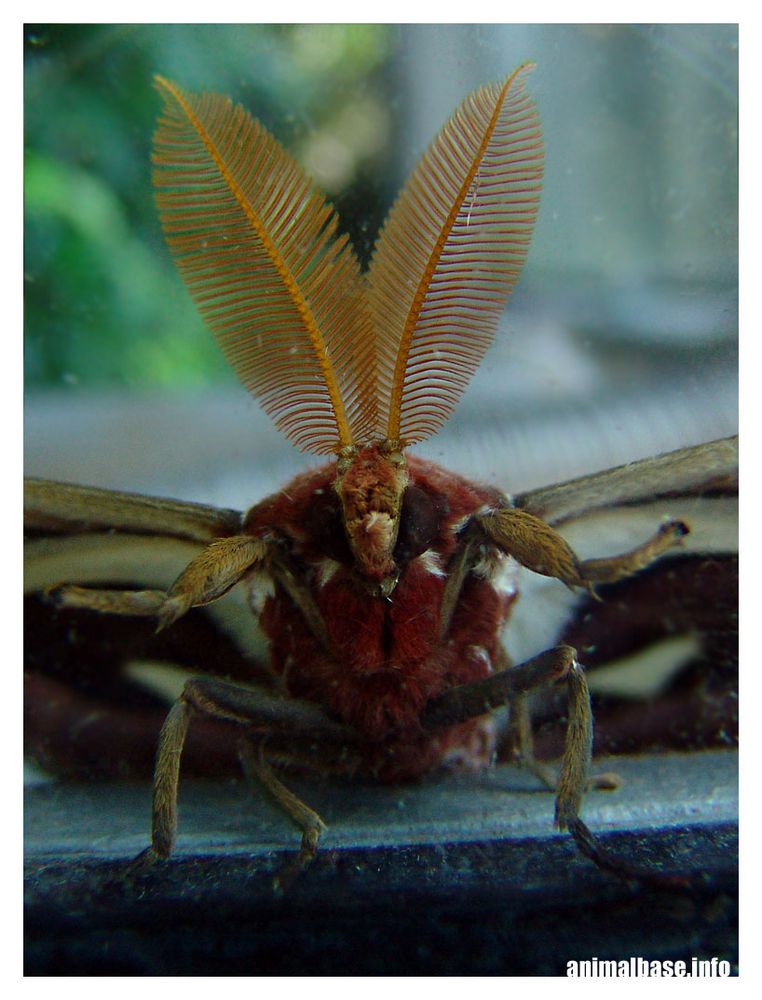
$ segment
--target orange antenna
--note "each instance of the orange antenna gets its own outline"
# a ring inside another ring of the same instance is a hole
[[[367,438],[377,424],[372,327],[359,265],[346,237],[336,238],[337,220],[333,209],[274,138],[241,107],[218,95],[190,95],[158,75],[155,80],[165,104],[154,138],[154,178],[160,215],[171,253],[194,298],[236,373],[287,437],[303,450],[327,454]]]
[[[368,274],[369,297],[379,356],[380,419],[386,422],[385,437],[408,445],[427,438],[445,423],[491,343],[500,317],[524,264],[538,210],[543,170],[543,144],[538,112],[524,89],[524,79],[534,65],[523,64],[503,83],[483,87],[466,98],[423,156],[391,212],[381,234]]]

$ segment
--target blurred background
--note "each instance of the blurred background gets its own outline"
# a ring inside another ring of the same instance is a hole
[[[157,71],[191,90],[217,90],[242,103],[300,160],[329,194],[364,261],[398,188],[439,127],[467,93],[531,58],[538,66],[529,83],[543,119],[546,141],[546,177],[539,221],[528,262],[495,344],[446,429],[418,450],[456,470],[514,492],[736,431],[737,421],[737,28],[733,25],[35,25],[25,27],[25,251],[26,473],[245,508],[310,462],[283,439],[235,380],[198,316],[164,247],[151,191],[150,144],[159,101],[150,81]]]

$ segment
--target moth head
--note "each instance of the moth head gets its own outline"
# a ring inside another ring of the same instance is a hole
[[[408,475],[404,455],[398,443],[388,441],[358,448],[350,447],[343,450],[338,457],[337,472],[334,488],[341,503],[344,526],[356,568],[366,582],[370,590],[381,596],[388,596],[396,586],[398,571],[394,558],[394,551],[398,536],[403,496],[408,483]]]

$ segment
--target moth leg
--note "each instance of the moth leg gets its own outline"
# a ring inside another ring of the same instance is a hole
[[[160,733],[154,776],[151,846],[133,862],[136,868],[155,861],[167,859],[172,852],[177,830],[177,802],[181,754],[190,722],[194,715],[203,714],[254,728],[260,737],[267,736],[277,748],[279,737],[282,756],[309,757],[316,741],[333,753],[350,770],[353,763],[353,746],[357,741],[357,734],[348,727],[328,719],[317,706],[256,691],[214,679],[204,678],[188,681],[169,713]],[[325,827],[320,817],[280,783],[262,756],[258,759],[248,748],[242,755],[245,771],[256,778],[303,831],[302,847],[297,864],[301,870],[314,858],[320,834]],[[239,752],[250,737],[246,734],[246,740],[239,740]]]
[[[534,752],[534,742],[528,694],[517,692],[510,698],[509,705],[508,725],[504,740],[514,760],[536,777],[547,788],[552,791],[556,791],[557,779],[550,768],[536,759]],[[498,650],[498,670],[511,669],[511,660],[502,647]]]
[[[316,856],[320,837],[326,828],[326,824],[319,815],[282,783],[273,771],[265,757],[263,743],[255,750],[249,739],[243,737],[239,740],[238,749],[244,772],[249,779],[263,787],[281,809],[302,832],[302,839],[299,853],[295,861],[286,865],[277,875],[275,881],[276,888],[282,891],[303,871],[310,865]]]
[[[518,692],[510,698],[508,726],[505,741],[517,763],[524,767],[551,791],[556,792],[558,780],[553,767],[545,764],[536,758],[534,750],[534,736],[530,709],[529,692]],[[611,771],[591,775],[588,779],[587,789],[606,790],[613,790],[621,786],[621,779]],[[505,649],[500,649],[499,668],[504,669],[510,668],[510,661]]]
[[[581,853],[601,868],[621,877],[664,887],[684,887],[685,881],[682,877],[644,870],[627,864],[612,856],[602,847],[578,814],[587,783],[592,750],[592,716],[589,693],[583,670],[572,647],[559,645],[527,661],[494,674],[487,678],[451,689],[430,702],[420,720],[426,729],[434,730],[474,718],[504,704],[511,704],[516,697],[555,682],[565,680],[568,693],[568,721],[560,776],[556,788],[555,825],[561,830],[568,829]]]
[[[551,791],[557,791],[557,778],[552,767],[535,758],[533,729],[528,694],[520,693],[511,698],[508,728],[506,741],[515,759]],[[615,772],[600,772],[589,776],[587,783],[587,790],[614,790],[622,786],[621,778]]]
[[[511,755],[518,764],[526,769],[532,774],[547,788],[552,791],[556,790],[557,780],[551,769],[536,759],[534,752],[534,743],[531,718],[527,694],[517,694],[510,700],[508,730],[506,736],[506,741],[511,750]]]
[[[158,614],[166,597],[166,592],[157,590],[129,591],[86,588],[74,585],[62,584],[48,589],[45,594],[46,598],[58,607],[69,609],[84,609],[106,614],[130,616],[153,616]]]
[[[580,586],[592,590],[594,583],[611,583],[630,576],[649,565],[680,541],[690,530],[684,522],[673,520],[664,523],[652,537],[629,552],[613,557],[580,561],[566,541],[551,527],[542,520],[523,510],[505,507],[476,516],[475,520],[493,544],[536,573],[558,579],[570,587]]]
[[[484,714],[503,704],[512,704],[516,698],[536,689],[558,681],[566,681],[568,696],[568,720],[559,781],[550,783],[556,792],[555,823],[562,830],[577,822],[579,809],[587,783],[592,750],[592,716],[589,693],[583,669],[577,660],[575,650],[569,646],[557,646],[515,667],[509,667],[482,680],[452,688],[429,703],[421,719],[424,728],[435,730]]]
[[[214,540],[197,557],[192,560],[166,593],[158,590],[134,591],[102,590],[85,588],[72,585],[63,585],[50,590],[49,595],[58,606],[68,608],[82,608],[102,613],[158,617],[160,630],[171,624],[192,607],[208,604],[222,596],[236,584],[252,567],[266,558],[268,548],[265,542],[250,535],[235,535]]]

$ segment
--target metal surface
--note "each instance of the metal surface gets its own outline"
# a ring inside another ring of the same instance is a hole
[[[662,889],[617,880],[580,856],[569,838],[552,830],[552,797],[526,775],[506,766],[481,776],[441,779],[417,787],[383,788],[317,783],[292,783],[330,823],[317,862],[281,896],[272,891],[272,876],[292,857],[299,837],[266,802],[248,797],[243,785],[182,785],[180,832],[175,860],[137,875],[125,876],[125,862],[146,845],[151,795],[146,787],[40,785],[27,790],[27,973],[109,975],[347,975],[562,974],[569,958],[645,956],[655,958],[721,957],[736,961],[737,756],[729,751],[608,761],[626,781],[620,791],[589,793],[582,814],[609,852],[645,869],[686,875],[686,887]]]
[[[289,786],[322,815],[329,827],[322,841],[323,849],[368,848],[505,839],[545,838],[553,835],[553,798],[529,773],[506,765],[477,775],[440,776],[418,785],[380,786],[290,779]],[[593,831],[644,830],[694,824],[733,822],[737,816],[736,756],[730,751],[597,760],[596,770],[617,771],[624,783],[617,792],[593,791],[586,796],[582,815]],[[150,826],[150,787],[114,784],[89,786],[48,784],[28,789],[26,808],[26,859],[72,858],[129,859],[147,845]],[[298,846],[299,835],[282,814],[264,798],[240,784],[180,782],[180,824],[175,856],[248,854],[254,856]]]

